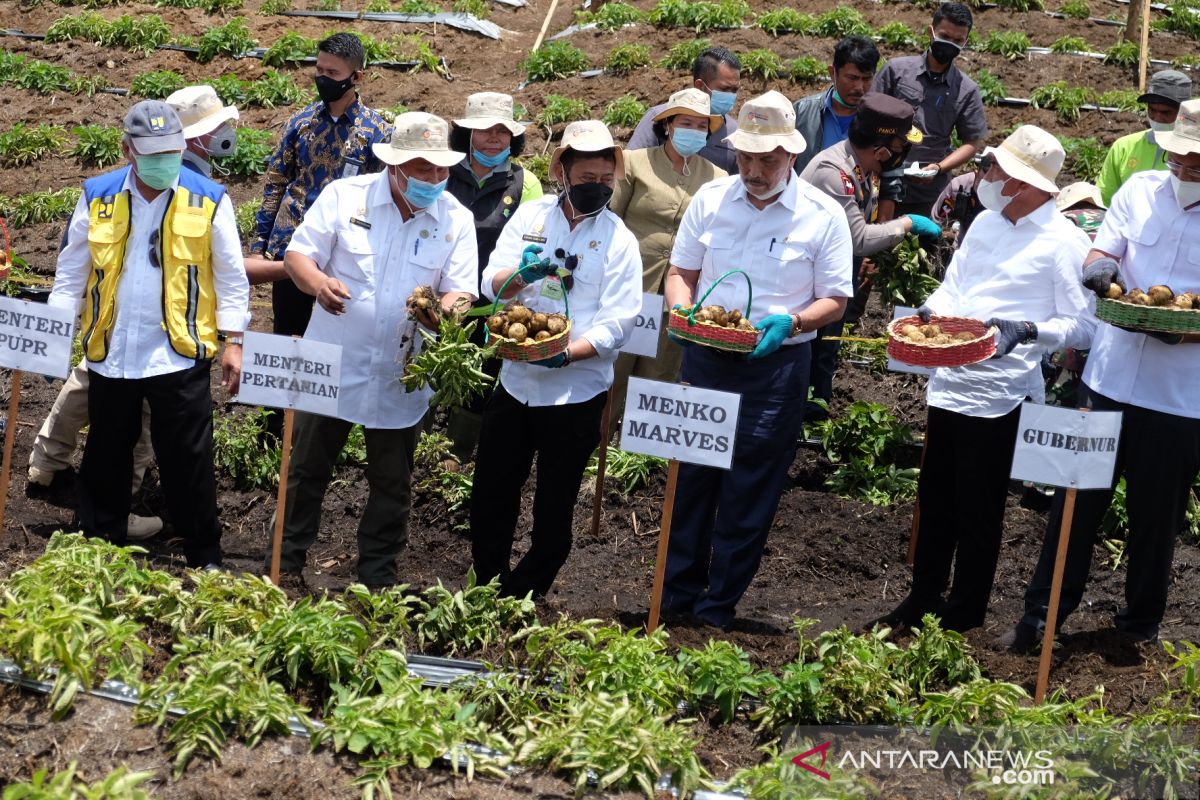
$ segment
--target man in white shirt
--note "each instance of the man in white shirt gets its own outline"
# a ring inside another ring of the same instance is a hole
[[[771,91],[742,105],[736,132],[727,139],[736,151],[739,175],[712,181],[699,190],[684,215],[673,249],[665,285],[666,304],[690,306],[731,269],[744,270],[753,285],[753,302],[746,315],[764,334],[749,358],[697,345],[685,348],[681,376],[686,384],[742,394],[732,467],[729,471],[686,464],[681,465],[663,600],[666,613],[694,615],[711,624],[726,627],[733,623],[736,605],[755,576],[795,451],[807,397],[812,342],[818,328],[841,318],[852,291],[852,241],[845,213],[840,204],[793,173],[795,158],[807,145],[796,128],[793,106],[781,93]],[[745,310],[748,290],[743,276],[734,275],[718,284],[703,302]]]
[[[337,419],[298,412],[296,416],[280,569],[298,576],[319,530],[322,501],[337,457],[355,423],[365,426],[369,496],[358,530],[358,579],[369,587],[388,586],[396,583],[395,556],[407,541],[412,461],[421,422],[429,406],[432,390],[406,391],[400,382],[408,355],[418,353],[421,343],[416,321],[409,318],[405,303],[416,287],[429,286],[440,296],[442,310],[448,312],[459,300],[473,301],[478,274],[473,215],[445,190],[450,168],[465,156],[450,149],[448,124],[440,118],[420,111],[398,115],[390,142],[372,144],[374,155],[386,165],[385,171],[336,180],[323,190],[290,240],[283,263],[298,288],[317,299],[304,338],[343,346]]]
[[[517,300],[535,311],[563,313],[568,301],[572,325],[568,350],[549,359],[527,363],[505,361],[498,386],[484,411],[474,478],[477,489],[472,495],[471,528],[475,573],[482,583],[498,577],[506,595],[544,597],[571,549],[573,511],[587,463],[600,440],[600,424],[617,352],[629,337],[641,305],[641,264],[638,243],[621,220],[607,208],[615,181],[624,175],[623,154],[601,121],[582,121],[569,124],[551,158],[550,173],[565,191],[522,204],[504,228],[482,277],[482,290],[490,299]],[[530,549],[514,569],[509,566],[523,488],[536,456],[537,470]]]
[[[185,139],[179,116],[172,107],[158,100],[137,103],[125,117],[122,148],[131,165],[89,179],[69,224],[57,266],[50,304],[82,311],[81,337],[90,375],[88,413],[90,428],[81,466],[80,523],[85,533],[120,543],[127,540],[134,447],[141,429],[143,401],[150,403],[151,433],[163,488],[175,530],[183,536],[188,566],[220,566],[221,553],[212,446],[211,362],[218,352],[218,330],[226,336],[222,361],[223,385],[232,395],[237,391],[241,362],[241,335],[248,323],[248,287],[232,205],[221,186],[190,170],[181,170]]]
[[[999,554],[1005,504],[1021,404],[1027,398],[1044,403],[1041,355],[1068,347],[1087,348],[1094,330],[1093,305],[1079,283],[1083,260],[1089,245],[1088,236],[1057,212],[1054,199],[1058,192],[1055,182],[1066,154],[1054,136],[1039,128],[1025,124],[984,155],[991,160],[977,191],[985,209],[977,218],[948,266],[945,281],[919,311],[925,321],[932,314],[980,319],[998,328],[996,355],[987,361],[965,367],[936,369],[928,382],[927,436],[918,492],[921,510],[911,592],[897,608],[875,622],[895,627],[916,626],[927,612],[939,614],[945,629],[963,631],[983,624]],[[952,561],[955,569],[948,599],[942,597],[950,581]]]
[[[1176,534],[1183,528],[1194,482],[1200,468],[1200,334],[1139,333],[1100,322],[1082,377],[1090,408],[1123,412],[1113,486],[1124,475],[1129,526],[1125,555],[1127,568],[1125,606],[1115,616],[1115,627],[1138,640],[1156,640],[1166,608]],[[1126,288],[1167,285],[1177,293],[1200,290],[1200,101],[1183,102],[1173,131],[1155,134],[1159,145],[1167,152],[1167,170],[1136,172],[1117,191],[1086,259],[1084,286],[1102,297],[1113,281]],[[1080,604],[1086,586],[1096,534],[1112,497],[1112,490],[1080,491],[1076,500],[1058,615],[1059,623]],[[1021,653],[1041,639],[1062,518],[1063,494],[1060,490],[1049,518],[1042,553],[1026,592],[1024,617],[1003,642]]]

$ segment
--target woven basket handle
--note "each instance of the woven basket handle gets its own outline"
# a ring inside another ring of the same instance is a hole
[[[504,292],[510,282],[523,272],[532,269],[534,265],[530,265],[518,268],[505,280],[496,296],[490,312],[489,317],[496,314]],[[564,315],[569,321],[570,317],[568,293],[565,286],[563,286],[563,299],[565,311]],[[490,341],[491,336],[490,331],[485,322],[485,343]]]
[[[705,300],[712,291],[723,281],[736,273],[741,275],[746,279],[748,300],[747,298],[744,317],[748,320],[752,302],[752,285],[748,274],[742,270],[738,269],[732,269],[719,277],[713,283],[698,300],[693,305],[687,315],[690,324],[695,324],[694,314],[702,307]]]

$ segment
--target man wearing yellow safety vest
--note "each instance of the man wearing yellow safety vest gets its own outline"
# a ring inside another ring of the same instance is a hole
[[[240,376],[242,334],[249,320],[249,292],[232,205],[221,186],[191,170],[180,170],[186,142],[178,113],[162,101],[143,101],[132,107],[125,118],[122,149],[130,165],[87,180],[64,237],[49,304],[82,312],[80,331],[90,376],[89,403],[90,429],[80,472],[80,522],[85,534],[125,542],[131,497],[132,451],[140,430],[143,399],[151,405],[151,436],[166,500],[177,532],[184,538],[188,566],[220,567],[221,556],[212,449],[212,407],[210,367],[219,350],[218,331],[225,333],[221,384],[233,395]]]

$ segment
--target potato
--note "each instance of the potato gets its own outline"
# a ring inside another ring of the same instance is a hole
[[[927,337],[925,335],[920,329],[914,329],[907,334],[907,338],[911,341],[916,342],[921,342],[925,341]]]
[[[708,312],[708,321],[723,327],[727,325],[728,313],[724,307],[719,305],[711,305],[701,310]]]
[[[1164,285],[1157,285],[1152,287],[1146,292],[1152,304],[1157,306],[1168,305],[1173,299],[1174,295],[1171,289]]]
[[[1196,296],[1189,292],[1185,292],[1176,296],[1173,301],[1173,305],[1178,308],[1185,309],[1192,309],[1196,300]]]
[[[551,338],[551,334],[545,330],[540,330],[535,333],[534,337],[535,341],[543,341],[547,339]]]
[[[1134,289],[1126,296],[1126,300],[1131,303],[1141,305],[1151,305],[1153,304],[1150,298],[1146,293],[1139,289]]]
[[[1110,283],[1105,295],[1108,299],[1120,299],[1123,295],[1123,291],[1118,283]]]
[[[942,333],[939,326],[935,324],[925,324],[919,327],[921,332],[927,338],[935,337]]]
[[[507,332],[507,337],[515,342],[521,343],[525,342],[528,337],[528,329],[523,323],[514,322],[509,324]]]
[[[512,303],[506,310],[506,315],[510,323],[518,323],[525,325],[532,319],[533,313],[529,308],[519,303]]]
[[[553,314],[548,316],[546,330],[552,335],[556,335],[560,334],[566,330],[567,326],[565,318],[560,315]]]
[[[744,317],[741,317],[734,327],[739,330],[748,331],[755,331],[756,329],[750,321]]]
[[[488,318],[486,325],[489,331],[495,334],[502,335],[508,324],[507,318],[502,314],[496,314]]]
[[[529,326],[530,331],[535,333],[544,331],[547,329],[548,319],[548,315],[541,312],[535,312],[532,317]]]
[[[908,324],[900,327],[898,331],[899,334],[906,337],[910,337],[913,332],[920,332],[918,327],[912,324]]]
[[[953,335],[953,338],[958,341],[970,341],[975,339],[976,335],[969,331],[961,331]]]
[[[733,309],[728,312],[727,319],[728,324],[735,326],[743,319],[741,310]]]
[[[705,322],[709,323],[713,322],[712,312],[706,308],[696,312],[693,319],[697,322]]]

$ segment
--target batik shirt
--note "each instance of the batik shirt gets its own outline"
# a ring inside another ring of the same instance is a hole
[[[372,143],[386,141],[390,134],[387,124],[378,113],[364,105],[356,98],[337,120],[332,118],[323,102],[317,101],[292,116],[285,127],[279,147],[268,162],[262,206],[256,216],[255,230],[249,249],[252,254],[262,254],[270,258],[281,258],[304,214],[327,184],[336,179],[382,170],[382,164],[371,151]]]

